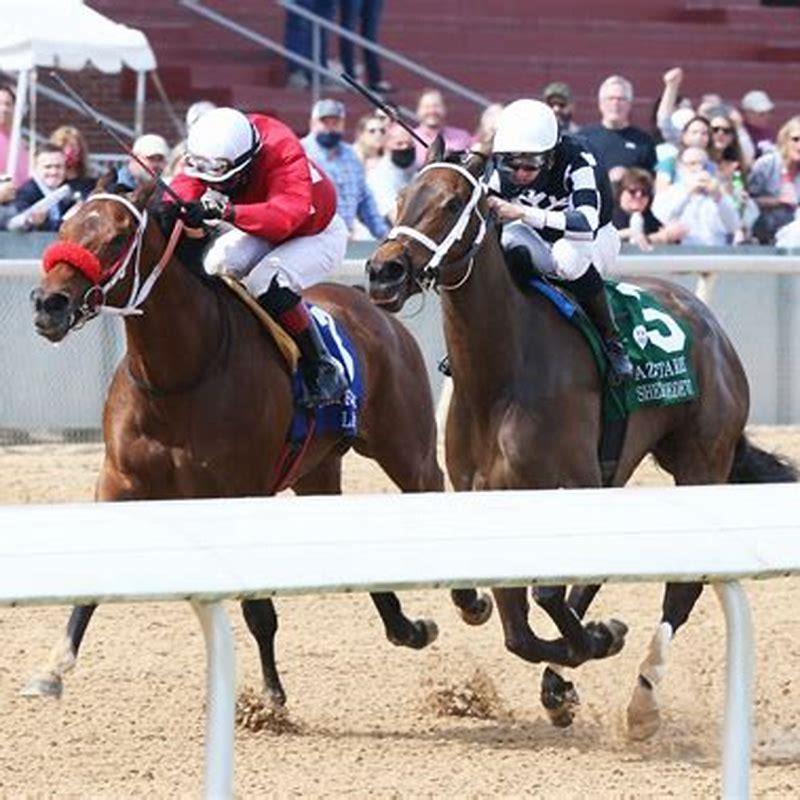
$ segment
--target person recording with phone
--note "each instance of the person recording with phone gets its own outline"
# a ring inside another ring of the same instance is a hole
[[[740,224],[739,214],[732,198],[726,192],[717,177],[711,174],[708,153],[700,147],[686,147],[679,157],[676,182],[665,190],[656,194],[652,207],[654,215],[665,225],[677,221],[686,229],[680,243],[687,245],[723,246],[730,243]]]

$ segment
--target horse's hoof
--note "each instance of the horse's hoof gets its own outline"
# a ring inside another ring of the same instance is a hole
[[[412,623],[413,631],[410,638],[404,639],[399,638],[389,631],[387,631],[387,637],[390,642],[396,646],[403,646],[421,650],[429,645],[438,638],[438,627],[433,620],[425,619],[421,619]]]
[[[424,633],[424,642],[420,647],[425,647],[433,643],[438,638],[439,632],[437,624],[432,619],[425,619],[417,621],[416,625],[421,627]]]
[[[287,700],[285,692],[281,689],[265,689],[265,697],[269,705],[274,709],[283,709],[286,705]]]
[[[551,722],[555,727],[564,728],[569,727],[573,721],[580,703],[579,695],[572,682],[564,680],[558,673],[548,667],[543,673],[541,688],[541,701],[547,712]]]
[[[48,697],[56,699],[60,699],[63,693],[63,682],[60,676],[54,675],[48,675],[46,676],[34,676],[25,686],[20,692],[21,696],[28,697]]]
[[[471,626],[479,626],[485,624],[491,617],[493,610],[493,601],[490,595],[482,592],[477,598],[471,609],[459,609],[461,617],[465,623]]]
[[[655,699],[655,695],[652,689],[639,685],[635,689],[627,710],[627,717],[628,735],[632,740],[641,741],[651,738],[659,729],[661,722],[660,709]]]
[[[629,629],[625,623],[615,618],[611,618],[606,625],[611,635],[612,640],[606,655],[608,657],[618,654],[624,647],[626,635]]]
[[[591,622],[586,624],[586,630],[592,641],[590,658],[601,659],[616,655],[623,649],[625,642],[625,637],[628,631],[627,625],[619,620],[611,618],[607,623],[601,622]]]

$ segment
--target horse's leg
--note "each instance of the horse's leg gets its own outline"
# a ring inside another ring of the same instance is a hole
[[[22,695],[30,697],[38,696],[61,697],[63,690],[63,676],[75,667],[79,649],[90,620],[97,606],[93,605],[74,606],[68,621],[66,634],[52,649],[47,663],[37,670],[22,691]],[[106,461],[101,469],[95,489],[95,501],[100,502],[134,499],[140,495],[133,483],[119,472]]]
[[[243,614],[249,630],[256,640],[259,650],[265,692],[274,707],[284,706],[286,702],[286,695],[281,683],[276,664],[274,646],[275,637],[278,627],[277,615],[272,600],[268,599],[246,600],[241,603]]]
[[[538,638],[529,625],[528,616],[529,611],[528,590],[524,588],[496,588],[492,590],[501,619],[506,647],[510,652],[531,663],[550,662],[565,666],[577,666],[585,661],[563,637],[555,640],[546,640]]]
[[[20,693],[24,696],[31,697],[40,696],[60,698],[63,692],[63,676],[75,666],[80,645],[92,615],[97,607],[96,605],[74,606],[68,621],[66,635],[52,649],[47,663],[36,672]]]
[[[627,716],[629,735],[635,739],[646,739],[653,735],[660,725],[660,710],[657,697],[657,690],[665,675],[667,658],[670,643],[678,629],[685,623],[702,591],[703,585],[699,583],[671,583],[666,585],[662,608],[662,619],[651,640],[646,656],[640,665],[636,684],[627,711]]]
[[[657,689],[664,679],[669,646],[677,630],[685,623],[702,591],[702,583],[671,583],[666,585],[662,606],[662,617],[650,643],[648,651],[640,665],[637,679],[627,711],[628,730],[632,739],[645,739],[651,737],[660,727],[660,709],[657,696]],[[676,485],[694,485],[723,483],[727,481],[733,459],[734,447],[739,434],[735,431],[724,431],[715,436],[708,434],[701,436],[696,428],[667,438],[653,452],[660,465],[673,474]]]
[[[273,601],[268,599],[242,601],[241,608],[248,628],[255,639],[258,647],[265,693],[273,706],[284,706],[287,698],[277,669],[275,653],[275,638],[278,628],[278,620]],[[325,494],[341,494],[341,458],[337,456],[329,456],[311,471],[298,479],[292,487],[296,495]]]
[[[393,592],[381,592],[370,595],[385,627],[387,639],[394,644],[420,649],[433,642],[438,637],[438,629],[433,621],[424,619],[413,621],[407,618],[404,614],[399,600]],[[341,456],[331,454],[312,471],[306,474],[291,487],[298,495],[321,494],[341,494]],[[420,475],[424,477],[425,473],[423,468]],[[440,471],[438,481],[442,480]]]

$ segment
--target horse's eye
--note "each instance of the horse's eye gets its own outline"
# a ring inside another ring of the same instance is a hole
[[[446,208],[448,212],[454,213],[458,213],[462,210],[463,206],[463,202],[458,197],[453,197],[448,200],[446,204]]]

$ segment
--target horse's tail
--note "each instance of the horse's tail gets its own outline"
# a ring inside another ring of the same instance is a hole
[[[798,470],[795,464],[788,458],[778,453],[770,453],[756,446],[749,441],[746,436],[742,435],[737,443],[732,467],[728,479],[728,483],[753,483],[794,482],[798,481]]]

